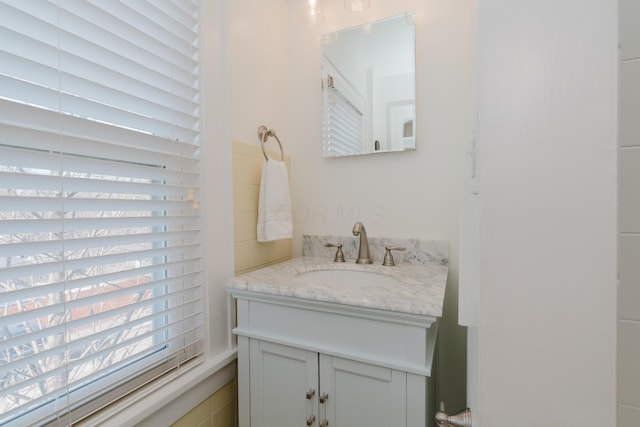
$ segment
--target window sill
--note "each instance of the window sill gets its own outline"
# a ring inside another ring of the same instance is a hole
[[[170,425],[201,402],[235,378],[236,372],[235,362],[238,351],[234,348],[207,359],[187,372],[180,375],[170,374],[165,378],[161,379],[157,384],[146,387],[142,390],[102,410],[82,422],[77,426],[100,426],[105,427],[127,425],[153,426],[162,425]]]

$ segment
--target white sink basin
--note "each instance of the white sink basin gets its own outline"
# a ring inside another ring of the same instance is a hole
[[[300,273],[296,276],[307,283],[323,283],[342,286],[364,286],[369,285],[390,286],[402,284],[399,280],[393,277],[372,272],[353,270],[316,270],[312,271]]]

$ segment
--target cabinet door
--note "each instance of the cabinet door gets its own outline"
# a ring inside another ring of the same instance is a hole
[[[306,421],[310,416],[314,416],[315,420],[312,425],[317,426],[318,415],[317,411],[318,403],[317,393],[318,385],[318,353],[253,339],[250,342],[250,409],[251,427],[298,427],[306,425]],[[311,397],[307,397],[307,392],[313,389],[314,393]]]
[[[320,404],[319,412],[321,421],[327,419],[329,427],[395,427],[406,426],[406,373],[382,367],[326,355],[320,354],[320,394],[327,393],[328,397],[325,402]]]

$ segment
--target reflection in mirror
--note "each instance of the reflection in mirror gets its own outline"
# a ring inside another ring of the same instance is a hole
[[[407,14],[328,34],[322,35],[322,149],[324,157],[346,156],[381,152],[415,150],[415,46],[414,13]]]

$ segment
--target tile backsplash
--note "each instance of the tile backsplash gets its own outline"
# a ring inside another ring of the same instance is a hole
[[[257,242],[256,228],[258,213],[258,198],[264,157],[260,147],[252,145],[234,141],[232,149],[232,159],[234,214],[234,237],[235,273],[240,274],[290,259],[292,252],[291,239],[272,242]],[[268,152],[269,155],[279,159],[279,152]],[[290,159],[286,157],[285,162],[290,171]]]
[[[173,427],[233,427],[237,426],[237,381],[235,380],[230,382],[218,391],[206,399],[190,411],[177,421],[170,426]]]
[[[620,23],[619,93],[618,205],[618,271],[619,275],[618,298],[617,377],[618,427],[640,426],[640,267],[637,262],[640,249],[640,124],[637,119],[640,108],[640,27],[637,22],[640,15],[640,3],[636,0],[621,0],[619,4],[620,10]]]

